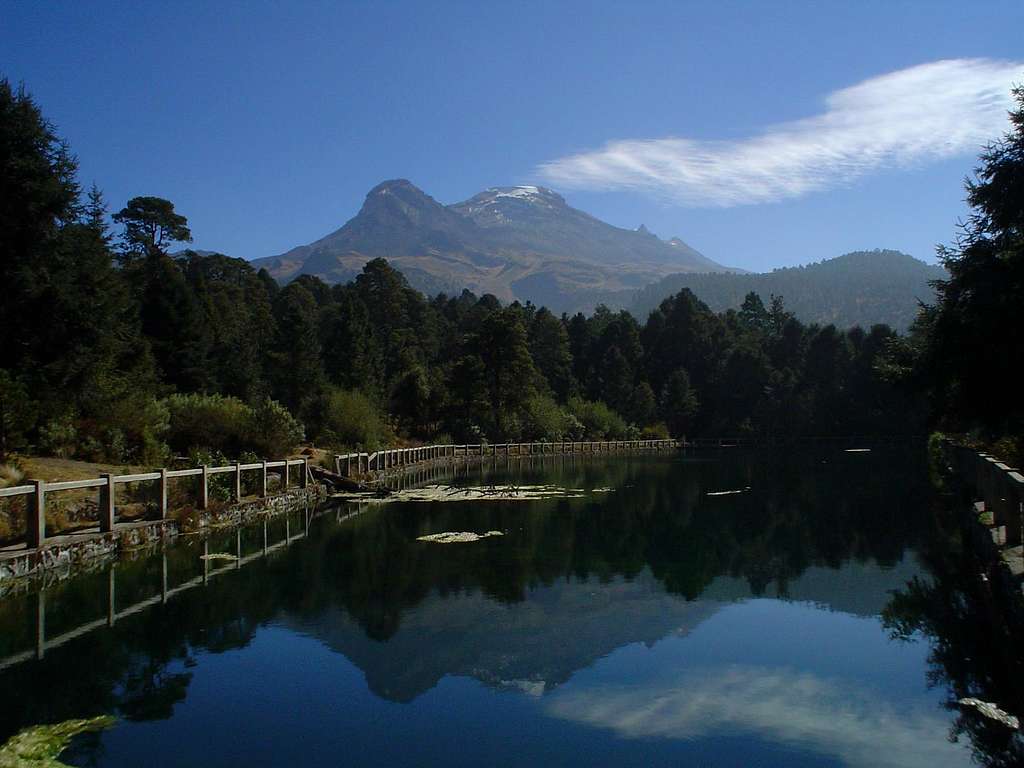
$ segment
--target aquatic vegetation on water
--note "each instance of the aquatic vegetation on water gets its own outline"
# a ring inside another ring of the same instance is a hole
[[[503,536],[504,534],[500,531],[491,530],[481,534],[470,532],[447,532],[435,534],[431,534],[417,537],[418,541],[432,542],[445,544],[450,543],[465,543],[477,541],[486,538],[494,536]]]
[[[974,708],[982,715],[988,718],[999,722],[1014,730],[1019,729],[1020,725],[1018,718],[1004,711],[994,704],[975,698],[961,698],[958,702],[961,706]]]
[[[570,488],[554,485],[515,486],[511,485],[477,486],[462,487],[439,485],[429,485],[418,488],[401,490],[382,496],[374,492],[343,494],[334,494],[333,498],[346,500],[382,503],[401,502],[513,501],[524,501],[559,498],[584,498],[586,493],[583,489]],[[595,489],[595,492],[604,492],[606,489]]]
[[[103,730],[112,726],[117,720],[112,716],[99,716],[88,719],[75,719],[56,724],[35,726],[24,729],[13,736],[0,748],[0,768],[62,768],[66,765],[57,759],[73,737],[81,733]]]
[[[711,497],[724,496],[745,493],[751,490],[748,485],[746,488],[740,489],[711,492],[708,492],[704,495]]]
[[[236,561],[238,556],[228,553],[211,553],[200,556],[200,560],[209,561]]]

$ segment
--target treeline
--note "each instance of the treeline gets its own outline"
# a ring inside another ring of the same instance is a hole
[[[33,451],[105,461],[158,463],[174,452],[202,449],[235,455],[249,451],[275,456],[306,439],[327,446],[373,448],[397,439],[481,441],[631,438],[641,435],[739,434],[775,437],[920,431],[921,422],[910,398],[878,373],[880,362],[897,335],[884,326],[846,331],[797,322],[777,298],[768,309],[751,293],[740,310],[715,314],[686,290],[666,300],[641,324],[631,314],[599,308],[592,316],[558,316],[529,304],[504,306],[491,295],[422,296],[382,259],[371,261],[350,285],[329,285],[306,275],[283,287],[242,260],[169,249],[191,239],[187,221],[170,202],[154,197],[136,197],[112,217],[119,231],[112,235],[103,198],[95,187],[83,195],[74,158],[28,95],[3,81],[0,85],[0,148],[3,164],[0,197],[0,285],[0,452]]]

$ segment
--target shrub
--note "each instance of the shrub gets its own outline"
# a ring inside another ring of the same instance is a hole
[[[5,543],[19,537],[25,529],[25,510],[28,496],[19,498],[0,498],[0,542]],[[0,465],[0,488],[16,486],[21,484],[24,478],[24,473],[21,467],[16,462],[11,461]]]
[[[667,426],[663,421],[644,427],[641,433],[642,439],[668,439],[670,436]]]
[[[569,432],[571,424],[568,415],[551,396],[538,394],[531,397],[527,402],[525,408],[524,430],[526,438],[532,440],[562,440]]]
[[[193,453],[200,451],[212,452],[225,456],[237,456],[244,452],[253,452],[261,458],[276,458],[289,454],[304,438],[304,427],[283,405],[266,397],[253,407],[235,397],[216,395],[192,394],[174,394],[164,401],[169,415],[168,442],[175,451]]]
[[[8,463],[0,464],[0,488],[15,486],[19,485],[24,476],[24,472],[16,463],[10,462]]]
[[[1020,466],[1024,457],[1024,439],[1019,437],[1003,436],[989,446],[989,453],[1014,466]]]
[[[70,415],[65,415],[48,421],[39,429],[39,447],[43,453],[61,458],[66,458],[74,455],[78,434],[74,421]]]
[[[214,501],[227,502],[232,499],[234,491],[234,475],[229,472],[209,476],[207,485],[209,498]],[[232,463],[223,453],[205,448],[194,448],[189,451],[189,466],[225,466]],[[193,504],[198,497],[200,489],[201,479],[197,479],[186,492]]]
[[[276,401],[266,398],[252,408],[248,430],[247,447],[268,458],[284,457],[306,438],[303,425],[282,405]]]
[[[106,458],[105,453],[105,449],[100,441],[90,434],[86,434],[79,439],[76,454],[85,461],[101,462]]]
[[[587,401],[578,397],[571,397],[568,406],[570,413],[582,424],[585,439],[592,440],[619,439],[628,439],[630,431],[623,418],[601,401]]]
[[[585,435],[585,430],[584,426],[576,416],[572,413],[566,411],[566,432],[565,437],[571,441],[580,441],[584,439]]]
[[[98,462],[159,465],[165,463],[169,451],[162,439],[169,427],[169,413],[166,402],[140,392],[136,393],[126,393],[124,397],[107,402],[102,410],[77,419],[74,425],[77,431],[74,449],[75,455],[81,458]]]
[[[166,459],[168,450],[164,440],[169,428],[170,413],[166,402],[144,394],[117,401],[101,423],[98,436],[108,454],[108,460],[116,462],[138,462],[153,465],[163,463]],[[115,455],[120,450],[123,455]]]
[[[367,397],[358,391],[337,389],[328,389],[317,402],[317,411],[319,415],[316,436],[321,443],[335,447],[374,448],[389,442],[393,439],[393,435],[374,405]]]
[[[166,464],[170,455],[170,451],[167,444],[148,431],[143,433],[142,440],[138,456],[140,462],[148,465],[157,466]]]
[[[257,471],[247,471],[243,473],[242,482],[242,496],[248,496],[255,495],[259,492]],[[257,463],[261,458],[251,451],[245,451],[238,456],[238,462],[242,464],[248,464]]]
[[[199,448],[204,448],[233,455],[245,448],[250,436],[253,419],[252,409],[242,401],[233,397],[193,393],[171,395],[163,401],[168,411],[168,429],[166,435],[167,441],[173,449],[186,452]]]

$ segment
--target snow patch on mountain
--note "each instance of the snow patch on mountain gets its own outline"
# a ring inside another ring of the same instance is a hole
[[[502,199],[522,200],[535,205],[539,205],[550,208],[555,202],[562,202],[560,196],[546,188],[530,185],[521,185],[512,187],[493,187],[488,189],[476,198],[480,208],[495,203]]]
[[[541,193],[539,188],[535,186],[519,186],[511,188],[493,188],[489,191],[495,192],[494,197],[499,198],[504,197],[529,199],[537,196]]]

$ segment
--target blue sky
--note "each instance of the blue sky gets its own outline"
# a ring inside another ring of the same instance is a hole
[[[83,182],[97,181],[115,210],[135,194],[168,197],[191,222],[195,246],[251,258],[276,254],[334,230],[356,213],[367,191],[382,179],[406,177],[445,204],[459,201],[490,185],[540,183],[562,192],[571,204],[621,227],[644,225],[663,237],[678,236],[721,263],[757,270],[814,261],[862,248],[891,247],[931,261],[936,243],[949,242],[964,214],[962,179],[975,165],[979,135],[1000,133],[1003,105],[993,102],[992,89],[1015,71],[1024,83],[1024,2],[968,2],[460,3],[41,3],[1,0],[0,74],[25,83],[80,158]]]

